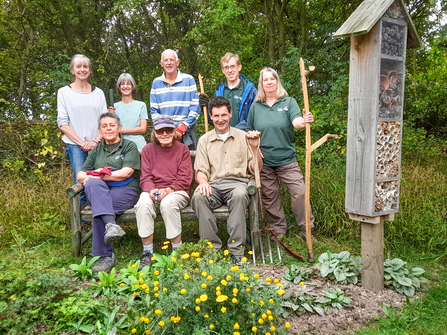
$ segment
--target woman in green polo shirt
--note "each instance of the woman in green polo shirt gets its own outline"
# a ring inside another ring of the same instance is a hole
[[[291,207],[301,231],[305,233],[305,213],[304,200],[305,188],[302,174],[296,159],[296,153],[294,133],[294,129],[305,129],[305,123],[313,123],[313,115],[309,112],[303,117],[295,99],[288,96],[287,92],[282,86],[277,72],[273,68],[266,67],[261,70],[258,86],[258,92],[249,112],[247,123],[247,131],[256,130],[261,131],[261,150],[264,157],[262,169],[260,173],[261,179],[261,190],[263,203],[267,210],[270,224],[274,228],[279,239],[283,238],[287,228],[287,223],[281,201],[279,180],[282,180],[287,187],[291,195]],[[314,218],[311,213],[311,222],[312,232],[314,235],[313,224]]]

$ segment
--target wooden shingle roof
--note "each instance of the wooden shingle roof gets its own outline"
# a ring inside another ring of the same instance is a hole
[[[365,34],[369,32],[372,28],[380,19],[391,5],[395,2],[400,6],[404,17],[408,24],[407,48],[415,48],[420,46],[421,42],[411,19],[402,0],[365,0],[360,5],[350,16],[336,32],[334,35],[335,38],[347,37]]]

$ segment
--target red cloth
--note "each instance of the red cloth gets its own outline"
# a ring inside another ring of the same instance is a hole
[[[103,168],[99,171],[94,170],[92,171],[86,171],[86,173],[87,175],[98,176],[102,178],[106,175],[110,175],[109,176],[112,174],[111,169],[112,171],[112,167],[108,166]]]

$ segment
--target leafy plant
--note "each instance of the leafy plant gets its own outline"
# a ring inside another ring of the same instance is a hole
[[[285,272],[283,278],[288,281],[292,282],[294,284],[298,284],[305,281],[309,279],[309,277],[310,271],[306,270],[302,270],[298,265],[292,264]]]
[[[318,258],[319,264],[316,265],[320,267],[320,272],[322,277],[328,277],[333,280],[337,283],[344,284],[352,283],[353,284],[358,284],[358,277],[361,272],[361,257],[351,257],[349,251],[343,251],[339,253],[334,253],[328,252],[324,253]]]
[[[388,259],[384,262],[384,271],[385,285],[390,287],[392,286],[398,292],[407,296],[412,296],[415,294],[415,290],[421,288],[421,283],[429,281],[421,275],[426,272],[421,268],[417,267],[413,268],[410,273],[407,267],[407,263],[402,260],[398,258],[392,260]]]
[[[101,256],[94,256],[87,264],[86,257],[83,258],[80,264],[71,264],[70,267],[80,280],[81,279],[88,279],[92,277],[93,275],[92,271],[92,267],[100,257]]]
[[[122,280],[121,276],[116,277],[116,270],[114,267],[110,272],[110,274],[106,272],[101,271],[98,273],[99,283],[88,283],[92,285],[91,290],[94,294],[101,295],[109,295],[118,290],[118,285]]]

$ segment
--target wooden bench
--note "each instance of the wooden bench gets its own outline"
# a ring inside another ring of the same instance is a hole
[[[66,195],[70,197],[71,207],[71,220],[72,242],[72,254],[78,257],[82,255],[82,245],[91,238],[92,230],[83,235],[81,229],[81,222],[92,222],[92,214],[90,206],[86,206],[83,210],[80,209],[80,193],[85,187],[81,184],[77,184],[70,187],[66,190]],[[252,179],[248,182],[247,191],[249,198],[249,204],[246,213],[246,218],[249,222],[248,226],[250,230],[257,229],[259,228],[258,219],[258,199],[257,192],[254,180]],[[116,218],[116,222],[136,222],[135,209],[131,208]],[[189,221],[198,221],[197,216],[190,206],[188,205],[181,213],[182,222]],[[228,209],[225,205],[214,210],[214,213],[218,221],[226,221],[229,215]],[[158,222],[163,220],[159,213],[154,221]],[[191,195],[193,191],[191,188]]]

